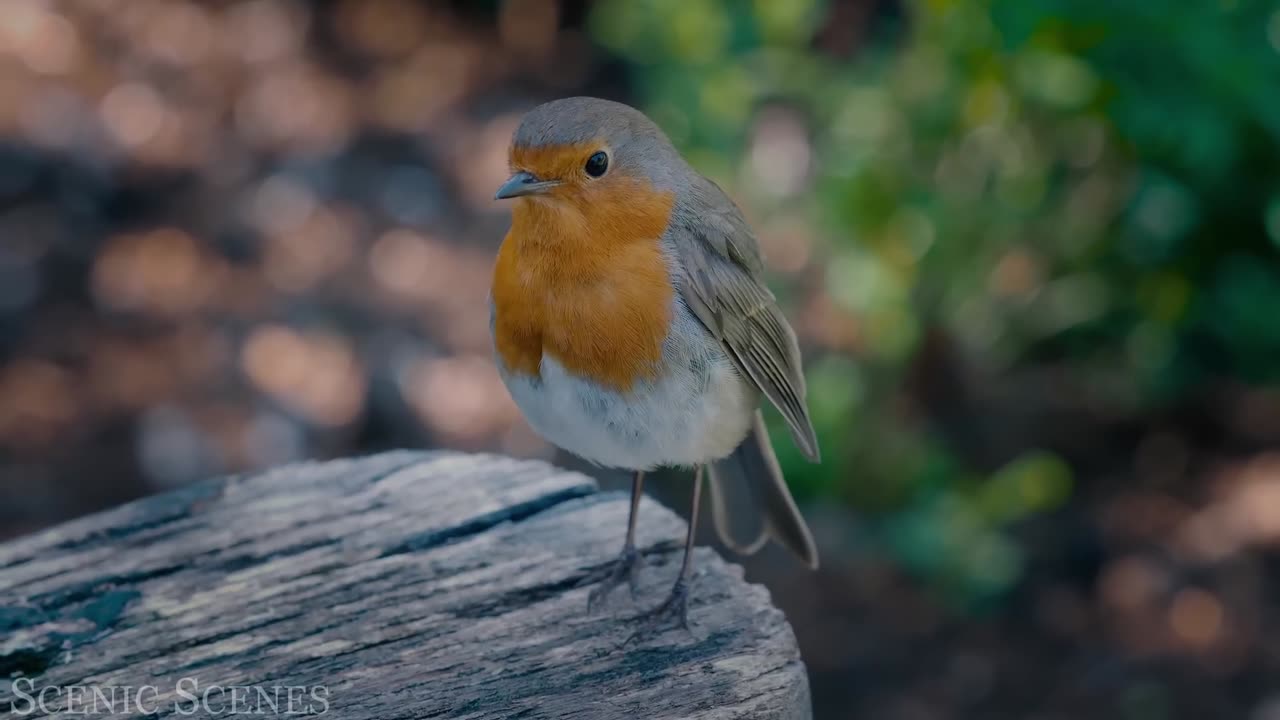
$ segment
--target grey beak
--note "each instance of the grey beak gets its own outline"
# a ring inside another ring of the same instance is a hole
[[[540,193],[561,184],[557,181],[541,181],[532,174],[521,170],[512,175],[496,192],[495,199],[508,199]]]

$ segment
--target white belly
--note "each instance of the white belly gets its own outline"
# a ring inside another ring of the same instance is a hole
[[[724,458],[747,436],[758,401],[757,392],[740,376],[721,347],[679,301],[674,315],[683,332],[671,333],[664,345],[664,374],[655,380],[639,382],[629,393],[619,393],[573,376],[551,357],[543,356],[539,378],[508,374],[499,364],[505,384],[531,426],[549,442],[592,462],[611,467],[645,470],[664,465],[689,466]]]

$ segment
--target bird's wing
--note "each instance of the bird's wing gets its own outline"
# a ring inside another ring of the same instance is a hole
[[[760,277],[764,269],[757,241],[736,205],[711,181],[700,177],[691,190],[689,203],[673,213],[673,244],[679,256],[677,282],[682,298],[702,324],[721,342],[739,369],[781,412],[799,449],[813,462],[819,459],[819,448],[805,400],[806,391],[796,337],[776,303],[775,298]]]

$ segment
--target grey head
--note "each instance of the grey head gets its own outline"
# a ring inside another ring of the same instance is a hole
[[[583,96],[560,99],[537,106],[525,114],[512,138],[512,158],[522,152],[554,147],[600,149],[607,152],[610,171],[648,178],[657,188],[676,190],[680,184],[679,179],[690,170],[660,128],[640,111],[623,103]],[[542,181],[549,182],[555,179],[539,177],[525,181],[526,186]]]

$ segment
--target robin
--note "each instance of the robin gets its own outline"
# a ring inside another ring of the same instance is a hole
[[[546,103],[526,113],[516,130],[508,153],[512,176],[497,190],[496,199],[514,199],[511,227],[497,255],[492,287],[491,324],[500,375],[531,426],[548,441],[597,465],[633,471],[630,510],[623,550],[587,603],[592,609],[625,580],[635,591],[637,513],[645,472],[661,466],[694,467],[692,507],[680,572],[666,600],[644,616],[686,626],[690,561],[705,469],[717,534],[734,552],[753,553],[772,537],[813,569],[819,562],[812,537],[784,482],[760,412],[762,395],[780,411],[798,448],[815,463],[820,453],[806,404],[806,392],[796,337],[762,279],[762,261],[756,238],[738,208],[715,183],[692,170],[654,122],[629,105],[580,96]]]

